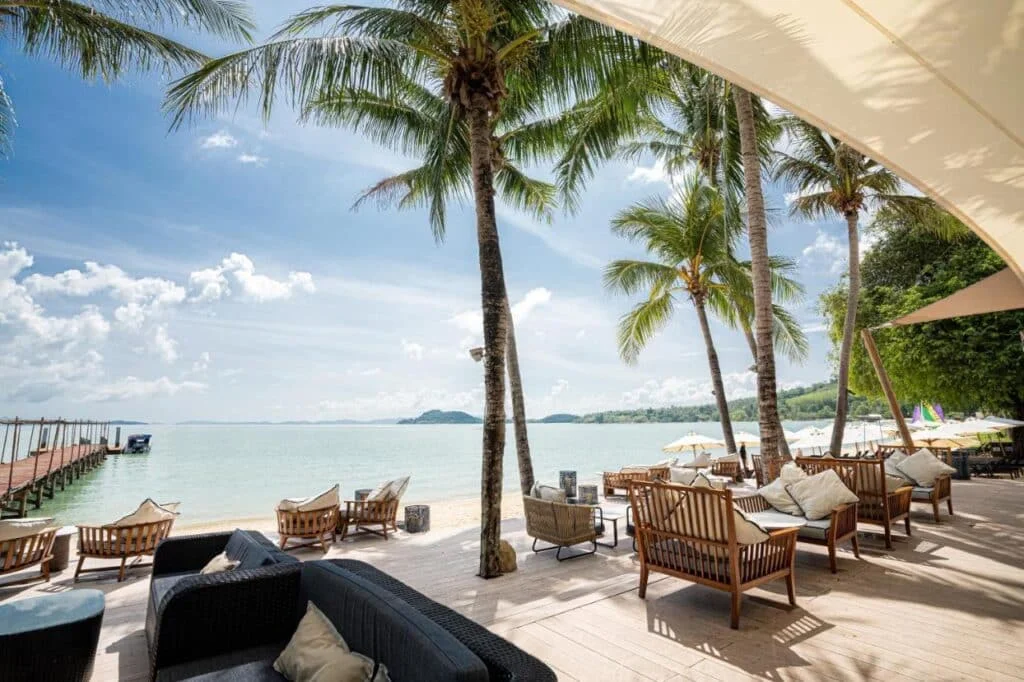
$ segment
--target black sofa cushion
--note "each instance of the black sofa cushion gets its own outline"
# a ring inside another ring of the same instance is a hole
[[[284,562],[295,559],[282,552],[270,543],[262,534],[249,532],[236,529],[232,534],[224,550],[228,558],[240,562],[236,568],[244,570],[258,568]]]
[[[204,659],[181,664],[161,670],[156,677],[156,682],[280,682],[286,679],[273,669],[273,664],[284,647],[284,643],[246,649]]]
[[[295,621],[296,626],[305,612],[307,602],[311,601],[331,620],[352,650],[361,653],[386,666],[393,681],[434,680],[438,682],[469,682],[489,680],[487,669],[481,660],[449,633],[390,592],[354,574],[325,561],[303,563]]]

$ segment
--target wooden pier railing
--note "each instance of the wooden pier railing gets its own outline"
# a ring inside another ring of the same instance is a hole
[[[0,517],[25,517],[31,504],[36,509],[41,507],[44,498],[52,499],[57,489],[62,490],[105,459],[110,425],[106,422],[54,419],[24,420],[16,418],[0,420]]]

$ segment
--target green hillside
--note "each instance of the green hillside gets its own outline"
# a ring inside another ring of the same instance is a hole
[[[583,423],[633,423],[718,421],[717,407],[712,403],[699,405],[612,411],[588,414],[578,420]],[[830,419],[835,415],[836,383],[820,383],[809,386],[780,391],[778,395],[780,414],[783,420],[801,420]],[[860,417],[870,414],[881,414],[889,417],[888,406],[884,401],[851,395],[849,403],[851,417]],[[729,401],[730,415],[733,421],[757,421],[757,399],[752,397]],[[903,405],[904,414],[909,414],[912,409],[912,405]]]
[[[481,424],[482,420],[465,412],[459,411],[451,411],[429,410],[414,418],[398,420],[398,424],[406,425],[415,424]]]

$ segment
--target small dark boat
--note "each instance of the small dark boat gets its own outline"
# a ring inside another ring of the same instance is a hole
[[[150,444],[151,434],[132,434],[127,437],[123,452],[127,454],[143,454],[150,452]]]

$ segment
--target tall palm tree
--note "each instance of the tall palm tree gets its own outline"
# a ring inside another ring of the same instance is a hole
[[[172,85],[166,103],[177,126],[193,114],[216,114],[255,93],[264,116],[269,116],[281,85],[289,102],[303,110],[326,90],[342,86],[392,101],[411,81],[443,92],[447,109],[444,127],[403,139],[404,150],[416,156],[432,147],[430,137],[450,138],[455,122],[466,122],[478,245],[485,349],[485,407],[481,495],[481,547],[479,575],[490,578],[500,575],[499,555],[502,466],[505,442],[505,364],[507,333],[506,292],[495,213],[495,174],[491,145],[491,120],[512,103],[536,114],[587,97],[606,82],[644,62],[645,49],[633,39],[578,16],[568,15],[541,0],[394,0],[381,7],[338,5],[314,8],[294,16],[264,45],[216,59]],[[435,172],[451,172],[440,159],[427,160]],[[429,202],[432,214],[445,209],[437,197]]]
[[[707,308],[729,305],[731,289],[749,276],[732,256],[730,244],[739,235],[734,225],[728,230],[721,229],[727,205],[719,192],[695,173],[683,183],[678,194],[671,200],[657,198],[636,204],[620,213],[613,220],[613,231],[629,240],[642,243],[655,260],[616,260],[605,269],[604,281],[607,288],[629,294],[646,293],[647,297],[622,318],[619,327],[619,351],[625,362],[635,362],[642,348],[670,321],[679,298],[684,296],[695,308],[707,352],[708,364],[726,446],[731,453],[736,451],[720,364],[708,321]]]
[[[740,140],[740,155],[743,167],[744,189],[747,211],[747,234],[751,255],[750,259],[754,308],[754,334],[757,357],[758,410],[760,433],[760,451],[768,480],[775,479],[780,469],[780,447],[786,447],[778,411],[775,360],[773,343],[774,323],[774,308],[772,300],[771,266],[767,238],[767,221],[761,180],[762,162],[759,147],[757,125],[752,96],[748,91],[734,84],[732,89]]]
[[[435,147],[422,154],[424,165],[379,180],[356,200],[356,207],[372,200],[383,208],[411,209],[437,207],[431,213],[432,228],[437,241],[443,241],[446,234],[446,206],[451,201],[461,201],[471,195],[472,182],[467,125],[465,119],[452,123],[450,136],[429,136],[448,125],[448,107],[443,95],[410,80],[393,100],[385,100],[371,93],[339,87],[325,92],[305,111],[305,118],[322,125],[349,127],[385,146],[400,150],[402,140],[411,135],[424,134]],[[557,118],[526,122],[515,120],[525,113],[513,101],[491,119],[492,162],[497,193],[504,203],[529,213],[538,220],[550,220],[555,203],[555,188],[552,184],[530,177],[523,169],[527,160],[544,154],[556,141],[551,132],[561,124]],[[534,481],[523,390],[511,309],[506,312],[508,321],[507,360],[521,488],[524,495],[531,491]]]
[[[671,176],[693,165],[705,176],[710,184],[723,192],[726,202],[726,220],[741,220],[739,205],[744,193],[743,165],[740,155],[740,135],[736,110],[731,97],[731,83],[698,67],[683,63],[674,73],[670,73],[664,86],[656,90],[648,110],[641,113],[639,126],[644,138],[623,145],[622,154],[629,158],[652,155]],[[792,314],[776,303],[773,307],[774,347],[796,362],[806,358],[808,343],[802,329]],[[757,367],[757,347],[753,332],[755,307],[752,292],[743,298],[738,290],[732,292],[731,305],[718,309],[719,315],[732,327],[742,331]],[[753,98],[752,106],[756,127],[757,150],[763,168],[767,170],[773,148],[782,129],[758,98]],[[784,274],[794,269],[794,265],[777,259],[771,264],[776,302],[795,303],[802,299],[803,288]],[[789,454],[785,438],[777,441],[784,456]]]
[[[161,68],[169,73],[199,66],[206,58],[202,53],[152,31],[161,28],[192,28],[230,39],[249,41],[254,26],[245,3],[229,0],[141,0],[134,2],[119,0],[95,0],[80,2],[68,0],[1,0],[0,5],[0,34],[4,43],[30,55],[52,59],[63,67],[80,72],[83,78],[114,81],[130,68]],[[16,123],[12,102],[0,79],[0,150],[7,152]]]
[[[791,140],[790,150],[778,152],[776,177],[791,184],[798,193],[791,206],[793,213],[811,219],[826,219],[840,216],[846,221],[848,242],[848,301],[840,350],[837,383],[838,392],[831,447],[832,452],[840,452],[848,408],[848,383],[850,356],[855,332],[860,283],[859,215],[870,207],[892,206],[896,210],[902,205],[917,207],[922,198],[899,194],[903,183],[898,176],[838,139],[795,117],[787,117],[784,123]]]

